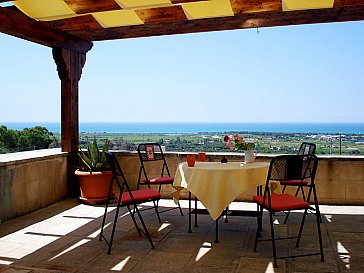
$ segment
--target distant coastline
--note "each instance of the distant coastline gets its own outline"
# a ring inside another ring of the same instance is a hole
[[[98,122],[96,123],[80,123],[80,132],[111,133],[200,133],[229,132],[233,131],[242,132],[261,132],[284,133],[296,133],[319,134],[364,134],[364,123],[104,123]],[[38,125],[46,127],[51,132],[60,133],[60,124],[55,122],[0,122],[0,125],[6,125],[8,129],[21,130],[25,128],[33,127]]]

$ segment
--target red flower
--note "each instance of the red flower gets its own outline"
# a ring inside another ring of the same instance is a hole
[[[231,136],[227,136],[227,134],[224,138],[224,142],[228,142],[233,138]]]

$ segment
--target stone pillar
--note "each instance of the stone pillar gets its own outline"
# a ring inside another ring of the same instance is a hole
[[[78,166],[78,156],[79,130],[79,82],[86,59],[86,54],[79,53],[62,48],[53,48],[53,57],[57,66],[58,75],[61,81],[61,143],[62,151],[68,152],[67,177],[69,193],[72,195],[78,194],[79,188],[74,173],[75,168]]]

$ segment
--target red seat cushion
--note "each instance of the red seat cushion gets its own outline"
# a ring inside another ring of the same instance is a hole
[[[292,186],[307,185],[308,183],[308,181],[296,180],[281,180],[280,183],[282,185],[294,185]]]
[[[149,201],[154,200],[160,199],[161,195],[152,189],[142,189],[144,190],[139,190],[131,191],[131,192],[136,203],[140,203]],[[126,205],[131,204],[132,204],[132,200],[130,196],[129,192],[123,192],[122,194],[122,198],[121,203]],[[120,196],[120,194],[115,194],[115,196],[118,200]]]
[[[307,202],[292,195],[288,194],[273,194],[269,197],[271,197],[271,210],[276,211],[286,211],[298,209],[302,209],[309,208],[310,204]],[[266,196],[265,205],[263,205],[263,196],[253,196],[254,201],[260,205],[267,209],[269,208],[268,196]]]
[[[173,183],[174,179],[174,177],[170,176],[162,176],[164,177],[160,177],[149,179],[149,181],[145,180],[143,182],[157,183],[160,184],[168,184]]]

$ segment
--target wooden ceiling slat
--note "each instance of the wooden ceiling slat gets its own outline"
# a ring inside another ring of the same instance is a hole
[[[230,0],[231,4],[234,14],[253,13],[257,12],[272,11],[282,11],[282,4],[281,0],[270,0],[250,1],[234,0]]]
[[[76,1],[72,0],[64,0],[64,1],[75,13],[79,14],[83,14],[97,12],[109,11],[114,10],[118,10],[122,9],[116,2],[115,0],[80,0]]]
[[[312,10],[310,12],[304,11],[278,12],[266,12],[238,15],[231,17],[226,17],[174,22],[155,23],[136,26],[121,27],[106,29],[93,30],[92,32],[84,31],[78,31],[70,32],[77,36],[94,41],[131,38],[190,33],[227,30],[262,27],[267,27],[306,24],[336,22],[364,20],[364,5],[352,7]]]
[[[136,10],[135,12],[144,23],[166,22],[175,21],[181,21],[188,20],[186,17],[182,7],[180,6],[172,6],[168,7],[158,8],[148,9],[144,9]]]
[[[92,15],[83,15],[85,16],[80,16],[66,19],[53,21],[49,21],[48,24],[52,25],[54,27],[63,31],[78,30],[87,30],[98,29],[102,28],[102,27]]]
[[[334,0],[334,7],[352,6],[360,5],[364,5],[364,0]]]
[[[6,8],[0,8],[0,32],[40,44],[51,47],[62,47],[80,53],[87,53],[92,47],[92,43],[88,41],[52,27],[45,23],[36,21],[19,12],[16,12]]]

